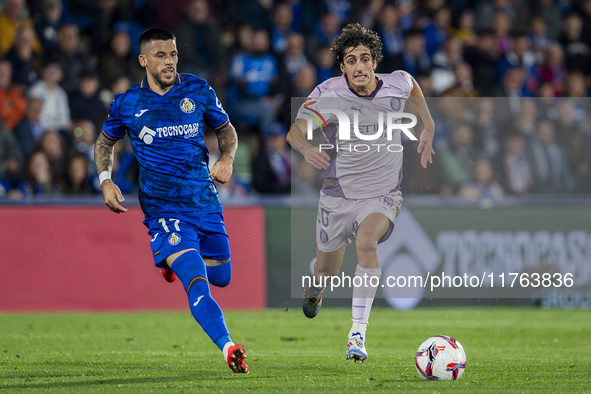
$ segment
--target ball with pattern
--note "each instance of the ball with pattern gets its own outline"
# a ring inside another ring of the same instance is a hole
[[[462,345],[458,341],[451,337],[444,335],[439,335],[428,338],[420,345],[416,353],[415,360],[415,364],[417,371],[422,378],[426,380],[456,380],[461,377],[466,367],[466,355]]]

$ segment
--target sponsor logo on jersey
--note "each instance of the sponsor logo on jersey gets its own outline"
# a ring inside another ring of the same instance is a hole
[[[154,138],[153,138],[156,134],[156,132],[148,127],[144,126],[140,132],[138,136],[139,138],[143,140],[144,143],[148,145],[152,143]]]
[[[188,98],[184,98],[180,103],[180,109],[185,113],[189,114],[194,112],[196,107],[195,103],[192,99]]]
[[[168,238],[168,242],[173,246],[175,246],[179,244],[181,240],[181,238],[179,234],[173,232]]]
[[[191,124],[186,124],[160,127],[155,129],[159,138],[165,137],[180,136],[184,136],[185,138],[189,138],[197,136],[199,132],[199,123],[193,123]]]

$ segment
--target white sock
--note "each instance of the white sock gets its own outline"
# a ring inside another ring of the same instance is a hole
[[[363,286],[355,287],[353,289],[352,306],[352,319],[354,323],[368,324],[368,322],[373,302],[381,276],[381,269],[367,269],[362,267],[358,264],[356,268],[355,277],[360,277],[361,279],[357,279],[355,283],[361,283]]]
[[[365,336],[367,325],[368,324],[360,323],[353,323],[353,324],[349,332],[349,337],[350,337],[355,333],[359,333],[361,336],[363,340],[365,340]]]
[[[228,351],[230,347],[235,345],[232,341],[225,343],[223,350],[222,350],[225,362],[228,358]]]
[[[315,267],[317,260],[317,259],[315,256],[311,261],[309,265],[309,268],[311,276],[314,277],[315,273]]]
[[[324,282],[316,277],[315,274],[315,267],[317,262],[317,258],[315,256],[311,261],[309,267],[310,272],[312,280],[312,286],[317,289],[322,289],[326,286],[315,286],[318,284],[324,284]]]

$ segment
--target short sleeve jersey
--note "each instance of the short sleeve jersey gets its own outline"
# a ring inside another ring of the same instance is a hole
[[[306,120],[313,125],[312,117],[318,122],[331,149],[324,151],[330,155],[329,167],[324,172],[322,191],[327,195],[356,199],[372,198],[398,191],[402,180],[402,151],[390,151],[385,147],[392,144],[401,145],[401,129],[394,129],[389,140],[385,131],[379,139],[370,141],[356,138],[354,133],[350,132],[351,140],[340,140],[336,127],[339,123],[337,117],[326,114],[323,110],[336,109],[346,114],[350,121],[350,126],[356,128],[360,133],[377,134],[376,130],[386,130],[385,120],[388,112],[403,112],[413,86],[412,78],[407,72],[399,70],[388,74],[375,74],[378,79],[376,89],[369,96],[361,96],[351,89],[344,75],[327,80],[315,88],[300,109],[296,118]]]
[[[228,123],[229,119],[214,91],[206,81],[189,74],[178,74],[174,85],[165,95],[160,95],[150,89],[146,77],[142,82],[116,97],[110,106],[109,115],[103,126],[103,135],[112,140],[119,140],[127,133],[139,165],[139,200],[146,219],[145,223],[154,218],[165,217],[173,213],[177,216],[195,217],[205,213],[222,211],[217,192],[208,171],[209,153],[203,139],[203,126],[206,125],[218,131]]]

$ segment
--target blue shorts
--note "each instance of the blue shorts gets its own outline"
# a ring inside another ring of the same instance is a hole
[[[148,233],[151,238],[151,247],[155,265],[160,268],[167,268],[165,261],[167,257],[177,252],[188,249],[196,249],[202,257],[214,260],[223,260],[230,259],[230,249],[228,237],[221,212],[203,214],[197,218],[176,217],[165,217],[150,220],[148,224]]]

